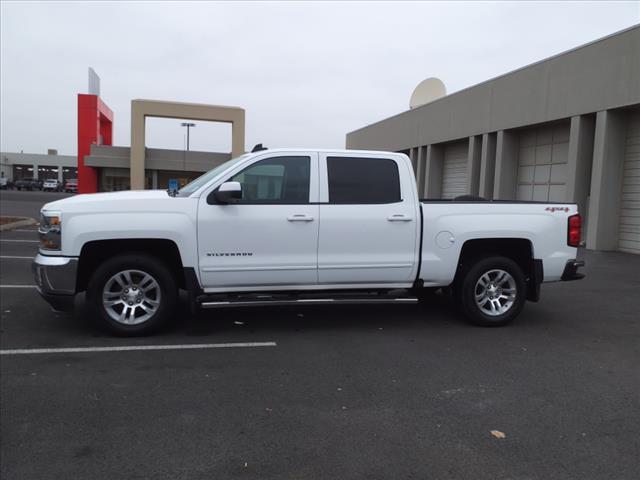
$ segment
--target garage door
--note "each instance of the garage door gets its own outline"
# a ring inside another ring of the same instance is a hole
[[[73,179],[77,179],[78,175],[77,174],[77,168],[75,167],[64,167],[63,170],[63,180]]]
[[[42,180],[53,179],[58,179],[58,169],[62,167],[48,166],[38,166],[38,179]]]
[[[569,122],[565,122],[552,126],[539,127],[526,130],[521,133],[520,137],[516,196],[517,200],[562,202],[566,201],[566,187],[569,137]]]
[[[465,195],[467,188],[467,157],[468,141],[462,141],[460,142],[452,143],[445,146],[444,153],[443,171],[442,198],[453,198],[460,195]]]
[[[631,116],[627,131],[625,152],[622,197],[619,230],[619,250],[627,252],[640,254],[640,112],[634,112]]]

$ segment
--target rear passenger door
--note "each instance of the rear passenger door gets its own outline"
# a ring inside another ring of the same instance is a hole
[[[399,157],[371,154],[359,156],[347,153],[320,153],[320,226],[318,248],[318,280],[321,285],[341,285],[350,284],[362,286],[394,285],[412,282],[416,273],[419,217],[412,171]]]

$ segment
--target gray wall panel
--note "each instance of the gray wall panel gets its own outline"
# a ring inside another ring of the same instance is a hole
[[[347,134],[346,145],[349,149],[398,150],[465,138],[473,135],[545,122],[608,109],[640,104],[640,27],[634,27],[627,30],[531,65],[478,85],[461,91]]]
[[[631,114],[626,136],[621,209],[618,237],[619,249],[627,252],[640,254],[640,110]]]

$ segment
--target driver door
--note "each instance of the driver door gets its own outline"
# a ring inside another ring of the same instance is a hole
[[[319,217],[318,192],[318,157],[316,153],[286,153],[288,154],[262,155],[224,180],[240,182],[243,196],[235,204],[217,204],[212,194],[204,195],[199,199],[198,218],[198,248],[200,275],[205,291],[235,287],[242,290],[288,287],[317,284],[317,260]]]

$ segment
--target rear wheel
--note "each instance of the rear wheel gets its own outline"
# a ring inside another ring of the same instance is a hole
[[[467,319],[475,324],[483,326],[503,326],[515,319],[521,311],[526,300],[526,284],[525,275],[521,267],[514,261],[505,257],[496,256],[477,260],[463,275],[461,284],[457,291],[457,295]]]
[[[169,269],[161,260],[145,255],[120,255],[106,261],[98,267],[88,284],[87,293],[88,305],[100,326],[116,334],[126,336],[144,335],[154,332],[169,319],[175,307],[177,299],[177,286]]]

